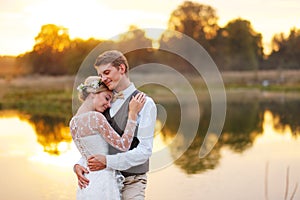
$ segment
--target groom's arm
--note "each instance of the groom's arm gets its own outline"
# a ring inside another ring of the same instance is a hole
[[[129,151],[112,155],[99,155],[91,157],[88,161],[88,166],[91,171],[99,170],[105,168],[105,167],[110,168],[117,170],[125,170],[131,167],[136,166],[142,164],[148,160],[152,154],[153,140],[157,113],[157,109],[155,104],[151,98],[147,97],[146,103],[141,111],[140,110],[138,121],[139,125],[138,129],[137,136],[139,140],[139,143],[137,147]]]

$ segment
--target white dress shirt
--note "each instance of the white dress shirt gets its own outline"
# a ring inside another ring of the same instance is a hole
[[[142,164],[147,161],[150,157],[152,153],[154,133],[155,126],[157,114],[157,109],[153,99],[147,96],[146,101],[141,111],[139,112],[137,120],[138,128],[137,136],[139,143],[137,147],[129,151],[106,156],[106,164],[107,168],[111,168],[117,170],[125,170],[131,167],[136,166]],[[110,113],[111,117],[113,117],[121,107],[125,101],[136,89],[136,88],[132,82],[123,92],[124,96],[124,99],[117,99],[111,104]],[[82,165],[83,161],[82,157],[78,163]]]
[[[154,132],[156,120],[157,112],[156,106],[154,102],[151,98],[147,96],[146,101],[141,111],[139,112],[137,120],[138,128],[137,136],[139,143],[137,147],[129,151],[106,156],[106,162],[107,167],[117,170],[125,170],[133,166],[136,166],[142,164],[147,161],[150,157],[152,153]],[[112,103],[110,110],[110,114],[112,118],[121,107],[124,102],[136,89],[136,88],[132,82],[130,86],[123,91],[124,99],[118,99]]]

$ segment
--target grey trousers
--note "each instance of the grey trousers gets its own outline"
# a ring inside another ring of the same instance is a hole
[[[123,183],[124,185],[123,189],[122,190],[122,200],[144,200],[145,198],[145,193],[147,182],[147,175],[145,174],[141,175],[130,176],[126,177]]]

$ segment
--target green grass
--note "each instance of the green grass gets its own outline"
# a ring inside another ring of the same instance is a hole
[[[25,88],[13,88],[6,92],[3,96],[0,101],[0,106],[1,110],[17,110],[28,114],[35,115],[43,115],[61,117],[65,117],[69,118],[72,114],[72,90],[56,90],[52,89],[46,90],[35,89]]]

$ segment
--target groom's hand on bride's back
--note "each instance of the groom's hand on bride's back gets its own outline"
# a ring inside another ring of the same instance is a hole
[[[84,175],[85,173],[89,173],[89,171],[85,168],[82,166],[78,164],[77,163],[74,167],[74,172],[76,173],[78,181],[78,185],[81,189],[87,187],[89,183],[89,181]]]
[[[91,172],[92,171],[96,171],[101,170],[106,168],[106,157],[103,155],[97,154],[99,155],[94,155],[88,158],[88,166]]]

